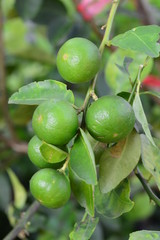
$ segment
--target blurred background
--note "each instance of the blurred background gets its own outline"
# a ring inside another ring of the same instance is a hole
[[[8,105],[8,98],[21,87],[34,81],[42,81],[46,79],[52,79],[64,82],[69,88],[73,90],[76,100],[76,105],[81,106],[83,102],[89,83],[75,85],[69,84],[62,79],[57,70],[56,65],[56,55],[59,48],[67,39],[79,36],[89,39],[98,46],[102,39],[104,31],[100,28],[105,25],[111,4],[110,0],[37,0],[1,0],[0,13],[0,130],[0,240],[14,227],[23,212],[34,201],[29,191],[29,181],[31,177],[37,170],[30,161],[27,155],[27,143],[33,135],[31,124],[31,119],[35,107],[31,106],[15,105]],[[160,210],[153,205],[150,201],[136,177],[131,175],[131,199],[135,202],[135,206],[131,211],[117,219],[112,219],[101,217],[97,228],[91,239],[94,240],[127,240],[130,232],[143,229],[159,230],[160,222]],[[84,211],[72,196],[71,201],[63,208],[56,210],[51,210],[41,207],[34,215],[26,227],[26,232],[22,232],[17,239],[44,240],[65,240],[69,239],[69,234],[72,230],[75,222],[82,218]],[[129,68],[130,75],[133,80],[136,76],[139,64],[144,62],[145,56],[142,54],[120,50],[111,47],[106,49],[103,55],[101,70],[99,74],[96,89],[97,96],[102,96],[109,93],[115,94],[124,91],[130,91],[130,86],[127,73],[122,70],[124,57],[133,58]],[[111,37],[141,25],[160,24],[160,0],[122,0],[115,18]],[[148,120],[152,127],[155,136],[160,138],[160,106],[158,100],[146,95],[142,97],[144,107]],[[148,90],[160,91],[160,60],[158,57],[155,61],[151,60],[144,72],[142,78],[143,81],[142,88]],[[152,187],[156,193],[157,189],[151,181]],[[141,169],[146,177],[148,173]]]

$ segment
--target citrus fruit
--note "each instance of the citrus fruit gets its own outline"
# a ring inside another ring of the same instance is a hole
[[[117,96],[105,96],[100,98],[96,101],[92,103],[90,107],[88,109],[86,115],[86,126],[88,130],[92,137],[101,142],[109,143],[114,142],[116,142],[126,137],[132,130],[134,126],[135,120],[135,116],[132,108],[130,104],[125,100],[121,97]]]
[[[52,168],[56,169],[62,167],[63,163],[49,163],[45,161],[40,151],[40,147],[42,144],[42,142],[36,135],[32,137],[28,144],[28,154],[29,158],[33,164],[39,168]]]
[[[57,67],[60,74],[66,81],[73,83],[81,83],[86,82],[90,80],[95,76],[98,71],[100,67],[100,54],[98,49],[96,45],[87,39],[83,38],[72,38],[63,44],[59,51],[57,55]]]
[[[53,169],[46,168],[40,170],[33,175],[30,181],[30,190],[33,196],[43,205],[49,208],[58,208],[62,206],[69,200],[71,192],[70,185],[70,183],[68,177],[62,173],[58,171]]]
[[[62,101],[56,102],[55,102],[51,100],[44,102],[38,106],[34,112],[32,120],[32,126],[37,136],[42,140],[43,140],[48,143],[61,146],[67,144],[73,137],[76,133],[78,128],[78,118],[76,112],[73,108],[70,103]]]

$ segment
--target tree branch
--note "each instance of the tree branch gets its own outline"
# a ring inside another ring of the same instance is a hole
[[[150,199],[152,199],[160,208],[160,199],[154,194],[152,190],[149,186],[147,182],[142,175],[138,168],[139,167],[137,167],[134,172],[135,172],[135,174],[138,178],[142,184],[144,189],[148,195]]]
[[[40,204],[36,201],[34,201],[30,207],[29,207],[27,211],[22,214],[22,218],[20,219],[18,223],[14,228],[7,236],[2,239],[5,240],[12,240],[16,238],[20,233],[23,229],[24,230],[26,225],[28,221],[34,214],[38,209],[40,206]]]

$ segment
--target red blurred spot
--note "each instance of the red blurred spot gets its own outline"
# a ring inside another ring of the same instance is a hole
[[[143,79],[142,86],[147,88],[151,88],[158,89],[156,88],[160,89],[160,78],[157,77],[152,75],[147,76],[144,80]]]
[[[105,8],[106,4],[110,3],[112,1],[110,0],[83,0],[78,4],[77,9],[78,11],[83,17],[86,21],[90,21],[92,18],[98,14]]]

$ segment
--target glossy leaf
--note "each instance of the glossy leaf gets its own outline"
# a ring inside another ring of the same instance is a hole
[[[136,93],[135,98],[133,103],[133,107],[135,115],[137,119],[141,124],[144,131],[147,137],[154,146],[155,146],[155,144],[151,135],[150,128],[149,130],[147,119],[145,115],[141,101],[141,100],[138,93]]]
[[[151,231],[147,230],[144,230],[140,231],[134,232],[130,234],[129,240],[159,240],[160,238],[160,232],[158,231]]]
[[[88,215],[86,219],[83,222],[83,220],[80,222],[75,224],[74,227],[73,231],[69,234],[70,240],[89,240],[94,231],[99,220],[98,218],[92,218]]]
[[[14,93],[9,99],[9,103],[16,104],[37,105],[43,102],[44,101],[52,99],[52,100],[57,101],[62,100],[67,101],[71,103],[74,103],[74,98],[73,94],[71,90],[67,90],[66,85],[63,83],[59,82],[55,80],[46,80],[44,81],[38,82],[34,82],[20,88],[18,92]]]
[[[27,193],[24,187],[19,180],[14,172],[10,169],[7,170],[7,171],[11,181],[13,189],[14,195],[14,206],[19,209],[23,208],[25,204],[27,197]]]
[[[133,82],[136,78],[139,65],[144,63],[146,58],[146,54],[141,53],[128,50],[118,49],[113,53],[111,54],[107,62],[105,69],[105,73],[106,81],[109,86],[112,90],[116,94],[123,91],[130,91],[131,89],[131,84],[129,78],[130,77],[132,81]],[[141,80],[142,80],[151,72],[153,64],[153,59],[150,59],[147,65],[144,69],[141,75]],[[130,59],[134,60],[132,62],[126,63],[126,59]]]
[[[96,169],[95,165],[95,161],[93,151],[91,147],[90,143],[85,133],[81,128],[79,134],[75,140],[75,142],[71,150],[70,155],[70,166],[72,170],[78,177],[86,182],[86,183],[95,185],[97,182]]]
[[[82,180],[73,172],[71,168],[69,168],[69,175],[72,191],[75,197],[81,206],[85,208],[88,213],[93,217],[94,215],[94,186],[89,184],[88,184]]]
[[[133,29],[126,32],[115,37],[111,40],[111,44],[115,46],[119,47],[123,49],[128,49],[141,52],[144,53],[149,56],[154,58],[159,56],[159,53],[160,49],[158,41],[160,37],[159,38],[160,31],[160,27],[156,25],[149,25],[147,26],[142,26],[134,28]]]
[[[112,191],[105,194],[101,193],[99,188],[100,187],[96,186],[95,193],[95,203],[97,212],[109,218],[116,218],[120,216],[124,213],[128,212],[133,208],[134,204],[130,199],[130,186],[128,181],[126,180],[125,180],[122,182],[114,189]]]
[[[6,211],[8,207],[10,202],[11,202],[12,198],[12,190],[10,184],[6,175],[3,171],[1,174],[0,172],[0,182],[1,186],[0,197],[0,210],[5,211]]]
[[[143,133],[141,136],[142,154],[142,159],[144,167],[152,174],[156,182],[159,189],[160,189],[160,150],[159,148],[154,146],[147,138]]]
[[[99,181],[100,185],[100,189],[102,193],[107,193],[109,192],[119,185],[119,183],[129,175],[133,170],[136,166],[140,158],[141,148],[140,140],[140,136],[135,132],[133,131],[127,138],[119,142],[114,146],[106,150],[102,156],[100,160],[100,166],[99,171],[100,179]]]
[[[55,146],[52,145],[45,142],[44,141],[40,147],[40,151],[42,155],[43,156],[45,161],[49,163],[57,163],[63,161],[66,157],[67,159],[68,153]]]

